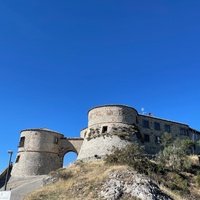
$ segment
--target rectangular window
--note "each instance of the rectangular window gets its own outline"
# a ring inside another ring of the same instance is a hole
[[[18,163],[20,158],[19,154],[16,159],[16,163]]]
[[[59,137],[54,137],[54,144],[58,144],[58,140],[59,142],[58,138]]]
[[[108,128],[107,126],[103,126],[102,131],[102,133],[106,133]]]
[[[180,135],[187,136],[189,136],[189,134],[188,130],[184,128],[180,128]]]
[[[24,147],[25,139],[25,137],[22,137],[20,138],[19,147]]]
[[[165,124],[164,128],[165,130],[165,132],[170,133],[171,132],[171,128],[170,125]]]
[[[160,130],[160,123],[156,122],[154,122],[154,129],[156,130]]]
[[[145,134],[144,135],[144,142],[150,142],[150,139],[149,135]]]
[[[147,120],[143,120],[143,127],[145,128],[149,128],[149,121]]]

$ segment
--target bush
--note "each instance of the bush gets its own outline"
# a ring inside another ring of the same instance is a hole
[[[168,174],[164,184],[166,186],[172,190],[177,191],[180,193],[189,193],[188,186],[188,180],[182,176],[173,172],[169,173]]]
[[[161,170],[160,166],[150,161],[145,155],[143,150],[139,145],[135,143],[135,144],[128,145],[124,148],[122,149],[116,148],[114,147],[111,152],[111,154],[106,155],[105,160],[106,163],[109,164],[118,164],[127,165],[133,168],[140,173],[142,173],[148,175],[152,175],[152,174],[160,172]]]
[[[183,140],[177,139],[173,142],[174,143],[169,144],[158,154],[157,159],[158,163],[164,167],[167,167],[174,171],[187,171],[191,169],[192,163],[190,159],[188,159],[187,155],[189,154],[189,150],[192,144],[193,144],[191,140],[187,139],[181,139]]]
[[[162,149],[163,149],[173,143],[173,139],[172,135],[166,132],[165,131],[161,138],[161,143]]]
[[[120,149],[115,147],[112,149],[110,154],[106,155],[105,160],[107,163],[116,164],[126,164],[130,166],[134,163],[135,163],[136,160],[141,159],[142,156],[144,155],[143,150],[139,145],[135,143],[135,144],[128,145],[124,148]]]
[[[153,162],[146,157],[141,148],[138,144],[133,144],[121,149],[117,148],[113,148],[113,149],[110,154],[105,156],[105,162],[108,164],[120,164],[124,165],[125,164],[131,167],[138,172],[147,175],[155,181],[160,184],[162,183],[164,185],[170,189],[176,191],[180,194],[187,194],[189,193],[188,186],[189,184],[187,178],[186,178],[182,175],[178,173],[170,167],[171,168],[166,168],[165,164],[157,163],[158,162]],[[165,156],[161,157],[160,156],[160,161],[163,160],[163,162],[167,163],[168,162],[172,162],[174,169],[176,169],[175,165],[178,164],[178,168],[182,168],[182,164],[186,169],[186,167],[190,167],[190,165],[186,159],[179,158],[180,154],[177,158],[175,153],[176,151],[170,148],[165,148],[163,155]],[[165,161],[164,159],[166,159],[166,155],[164,154],[167,154],[169,160]],[[198,180],[200,185],[200,172],[198,178],[196,179]],[[173,154],[174,158],[171,157]],[[180,165],[181,162],[181,167]]]

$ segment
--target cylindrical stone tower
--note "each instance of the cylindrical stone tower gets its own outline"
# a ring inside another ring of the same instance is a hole
[[[63,138],[63,135],[59,133],[46,129],[28,129],[21,131],[20,143],[19,144],[17,158],[12,170],[12,176],[30,176],[47,174],[52,171],[62,167],[62,158],[60,158],[59,153],[59,143],[61,138]]]
[[[91,109],[88,113],[88,128],[81,131],[81,136],[84,140],[79,154],[77,159],[84,159],[95,158],[101,157],[109,153],[112,148],[115,147],[122,148],[134,141],[137,140],[136,133],[137,132],[136,125],[138,112],[135,109],[128,106],[120,105],[104,105],[106,106],[101,106]]]

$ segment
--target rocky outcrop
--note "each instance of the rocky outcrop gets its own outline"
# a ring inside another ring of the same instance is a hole
[[[128,170],[124,171],[116,171],[110,174],[108,179],[103,185],[102,189],[99,193],[99,197],[104,199],[107,200],[130,199],[134,197],[135,197],[142,200],[169,200],[173,199],[171,198],[162,192],[158,186],[151,180],[147,177],[131,170]]]
[[[129,167],[125,165],[107,165],[101,161],[94,161],[85,163],[83,162],[78,162],[72,165],[65,169],[60,169],[54,172],[53,172],[43,179],[43,183],[44,187],[26,197],[25,200],[45,199],[68,200],[81,200],[85,199],[92,200],[155,200],[173,200],[161,191],[158,185],[145,175],[140,174]]]

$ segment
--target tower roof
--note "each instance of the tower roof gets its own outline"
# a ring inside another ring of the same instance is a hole
[[[133,110],[138,113],[136,109],[130,106],[122,104],[104,104],[106,105],[101,105],[93,107],[94,108],[89,109],[88,113],[92,110],[97,108],[106,107],[125,107]]]
[[[64,134],[61,133],[47,128],[27,128],[29,129],[24,129],[19,132],[21,133],[25,131],[44,131],[48,132],[55,133],[62,135]]]

